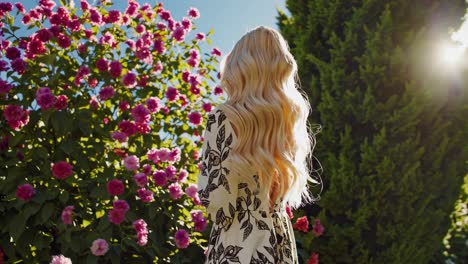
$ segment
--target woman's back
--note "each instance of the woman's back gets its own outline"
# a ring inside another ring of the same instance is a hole
[[[207,126],[205,130],[202,159],[202,167],[198,183],[201,202],[206,207],[213,224],[208,246],[206,263],[222,263],[226,261],[238,263],[297,263],[297,255],[294,235],[291,223],[285,209],[286,204],[282,198],[278,198],[274,206],[270,209],[269,198],[269,189],[261,187],[255,170],[251,170],[251,175],[246,175],[253,178],[255,184],[241,181],[243,177],[234,173],[232,167],[236,165],[231,162],[230,155],[232,145],[236,143],[237,137],[233,127],[226,115],[221,109],[215,108],[208,116]]]

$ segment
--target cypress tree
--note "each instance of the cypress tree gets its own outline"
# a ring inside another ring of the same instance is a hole
[[[445,75],[433,58],[436,39],[448,38],[447,28],[459,26],[466,4],[464,0],[444,1],[411,0],[286,0],[291,17],[279,12],[278,21],[281,32],[285,36],[298,63],[301,86],[308,95],[314,111],[310,122],[322,124],[323,130],[317,137],[315,156],[322,162],[324,187],[321,201],[313,208],[327,231],[312,243],[313,251],[319,252],[321,263],[428,263],[434,253],[442,249],[442,240],[450,226],[450,214],[459,195],[465,172],[464,161],[468,159],[466,147],[468,138],[466,127],[468,112],[466,82]]]

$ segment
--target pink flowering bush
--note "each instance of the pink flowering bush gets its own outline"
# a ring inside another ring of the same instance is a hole
[[[221,52],[214,47],[200,48],[203,42],[211,43],[210,33],[196,31],[196,19],[201,16],[196,8],[190,8],[184,17],[175,17],[161,4],[150,5],[128,0],[124,10],[116,10],[110,0],[102,1],[77,0],[73,1],[38,0],[31,10],[19,3],[0,2],[0,193],[1,197],[0,240],[1,261],[32,263],[146,263],[168,263],[203,262],[209,228],[197,194],[196,178],[199,172],[199,154],[204,121],[208,112],[223,100],[221,88],[214,88],[218,75],[216,69]]]

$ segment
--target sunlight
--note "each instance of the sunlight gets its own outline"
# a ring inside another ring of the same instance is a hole
[[[457,43],[442,43],[439,49],[439,53],[438,56],[444,67],[458,67],[463,60],[463,56],[465,51],[465,47]]]
[[[462,47],[467,48],[468,46],[468,15],[465,19],[464,23],[461,26],[459,30],[453,33],[452,33],[451,37],[454,42],[459,43]]]
[[[436,55],[440,64],[440,66],[447,70],[452,70],[461,68],[465,66],[466,62],[466,50],[468,46],[468,16],[464,18],[464,22],[457,31],[454,31],[450,36],[451,40],[449,41],[439,43],[438,51]]]

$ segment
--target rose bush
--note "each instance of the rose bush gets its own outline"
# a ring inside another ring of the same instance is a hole
[[[155,260],[161,263],[201,262],[208,230],[194,183],[199,171],[198,164],[203,118],[222,97],[222,89],[215,87],[219,50],[201,53],[201,42],[209,42],[210,33],[195,32],[194,20],[201,14],[193,7],[188,12],[179,22],[160,3],[153,6],[129,0],[125,10],[114,10],[110,1],[100,1],[95,7],[85,0],[56,3],[51,0],[39,0],[36,7],[26,10],[22,4],[0,3],[0,21],[1,25],[0,56],[0,195],[0,256],[7,262],[21,261],[29,263],[150,263]]]

